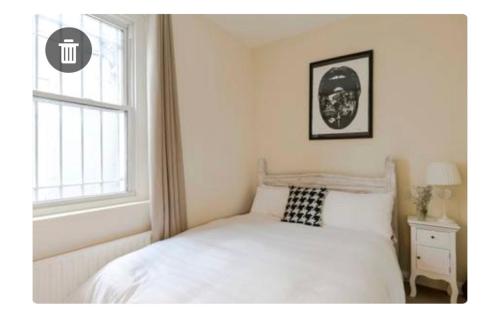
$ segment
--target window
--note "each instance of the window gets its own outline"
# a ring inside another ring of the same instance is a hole
[[[86,15],[35,15],[33,24],[34,60],[33,93],[33,202],[38,204],[58,201],[79,200],[90,197],[114,196],[131,190],[129,174],[130,164],[128,159],[130,155],[129,136],[132,132],[130,122],[134,109],[130,105],[127,78],[127,28],[103,18]],[[48,38],[53,32],[62,27],[75,27],[86,33],[92,44],[92,57],[84,69],[73,73],[62,73],[53,68],[48,62],[45,55],[45,44]]]

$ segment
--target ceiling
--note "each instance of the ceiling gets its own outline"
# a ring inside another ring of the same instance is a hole
[[[294,36],[331,23],[345,17],[346,15],[267,15],[264,14],[260,15],[255,14],[249,15],[204,15],[209,19],[236,37],[240,39],[248,46],[253,48],[278,40]]]

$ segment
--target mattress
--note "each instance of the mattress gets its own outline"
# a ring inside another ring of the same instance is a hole
[[[330,227],[316,227],[281,222],[276,218],[267,215],[247,214],[219,220],[191,229],[172,238],[154,243],[147,247],[116,259],[105,266],[69,297],[67,302],[90,303],[403,303],[405,299],[402,277],[392,241],[376,234]]]

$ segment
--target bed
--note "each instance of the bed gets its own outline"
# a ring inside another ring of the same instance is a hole
[[[397,255],[397,213],[394,207],[392,220],[394,236],[391,240],[369,232],[329,227],[314,227],[282,222],[278,219],[269,215],[251,213],[218,220],[189,230],[172,238],[161,241],[110,262],[68,298],[68,302],[89,303],[404,303],[405,295]],[[259,180],[261,184],[281,186],[293,184],[324,186],[330,189],[364,193],[377,192],[387,192],[395,197],[396,190],[394,162],[388,157],[384,177],[356,177],[327,174],[268,174],[265,161],[260,161]]]

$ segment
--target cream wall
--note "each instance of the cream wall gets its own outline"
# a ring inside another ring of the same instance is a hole
[[[453,161],[459,164],[464,183],[467,179],[466,82],[466,17],[462,15],[435,16],[421,16],[387,15],[381,16],[366,15],[348,17],[325,27],[292,38],[269,44],[254,51],[256,110],[255,130],[258,156],[267,158],[270,171],[326,171],[357,174],[375,175],[382,173],[385,155],[393,155],[397,161],[400,219],[401,262],[403,270],[409,270],[409,229],[406,223],[406,216],[415,212],[409,197],[410,186],[424,183],[425,167],[430,161],[437,160]],[[315,61],[370,49],[374,49],[374,117],[374,137],[370,139],[308,141],[308,119],[309,63]],[[466,238],[467,224],[466,184],[459,187],[450,207],[449,215],[463,227],[458,234],[458,278],[461,282],[466,278],[467,258]],[[438,215],[437,209],[431,206],[431,214]]]
[[[252,55],[248,48],[202,16],[192,15],[173,15],[173,24],[178,93],[185,175],[188,216],[188,226],[192,227],[215,219],[249,211],[253,191],[255,186],[257,161],[254,130],[255,111],[253,99]]]
[[[149,209],[148,202],[131,203],[114,205],[109,207],[93,209],[77,212],[40,217],[33,219],[33,260],[35,261],[77,250],[83,248],[118,239],[150,230]]]

